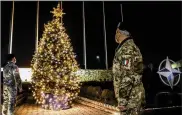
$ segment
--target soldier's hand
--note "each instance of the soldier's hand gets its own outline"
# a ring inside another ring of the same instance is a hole
[[[123,106],[118,106],[118,107],[121,111],[125,111],[127,109]]]
[[[20,89],[19,90],[20,93],[23,92],[23,89],[22,88]]]

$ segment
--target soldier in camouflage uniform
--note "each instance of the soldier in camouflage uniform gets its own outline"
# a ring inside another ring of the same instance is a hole
[[[17,87],[19,90],[19,92],[22,92],[22,82],[20,77],[19,70],[17,65],[15,65],[16,61],[16,59],[14,55],[12,54],[8,54],[8,63],[4,66],[3,71],[3,102],[2,115],[14,115],[14,112],[13,114],[15,107],[17,91]]]
[[[142,82],[142,78],[141,80],[143,69],[142,56],[139,49],[135,44],[128,31],[117,28],[115,38],[117,43],[119,43],[119,45],[117,49],[116,48],[115,56],[113,62],[113,75],[114,79],[113,84],[114,84],[115,96],[117,99],[118,103],[118,107],[121,111],[121,115],[138,115],[142,108],[145,101],[145,95],[144,88]]]

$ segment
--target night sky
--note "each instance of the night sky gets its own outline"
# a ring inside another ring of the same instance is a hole
[[[128,29],[131,33],[133,37],[135,42],[140,49],[143,55],[144,63],[152,63],[158,66],[160,62],[168,56],[171,60],[177,61],[181,59],[181,2],[109,2],[105,2],[106,27],[107,35],[108,57],[109,68],[113,67],[112,66],[112,62],[117,45],[114,40],[116,27],[118,23],[121,19],[120,4],[122,3],[123,5],[124,22]],[[30,65],[35,48],[36,16],[36,8],[37,4],[35,1],[29,2],[25,2],[15,1],[14,27],[13,40],[13,52],[17,58],[17,65],[20,67],[30,67]],[[105,61],[104,42],[103,25],[102,6],[102,2],[89,2],[85,2],[86,41],[87,51],[87,69],[105,69]],[[63,10],[66,14],[63,19],[64,25],[66,29],[67,34],[70,36],[74,50],[76,53],[78,62],[83,69],[83,31],[82,8],[82,2],[77,2],[63,1]],[[11,11],[12,7],[12,2],[6,1],[1,2],[1,43],[1,64],[5,63],[5,56],[8,52],[8,48],[10,28]],[[52,11],[53,7],[56,7],[58,2],[50,2],[40,1],[39,26],[39,39],[41,38],[44,30],[44,26],[47,22],[52,20],[52,14],[49,12]],[[100,61],[96,59],[96,55],[100,56]]]

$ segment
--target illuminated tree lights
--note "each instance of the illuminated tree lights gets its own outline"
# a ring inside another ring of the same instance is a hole
[[[35,99],[37,103],[41,104],[43,108],[55,110],[64,109],[70,108],[74,99],[76,98],[80,90],[80,82],[79,77],[76,73],[79,68],[77,62],[75,58],[76,56],[73,52],[73,48],[71,45],[69,37],[65,32],[66,30],[63,26],[61,19],[63,15],[64,14],[60,8],[60,4],[58,4],[57,8],[54,8],[54,11],[50,12],[53,13],[53,20],[49,22],[45,25],[44,26],[45,29],[39,43],[38,49],[33,57],[31,66],[32,72],[32,86],[33,96]]]

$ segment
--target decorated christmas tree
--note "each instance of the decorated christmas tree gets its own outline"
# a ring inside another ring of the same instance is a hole
[[[57,110],[62,109],[66,109],[71,107],[73,101],[77,96],[80,90],[80,85],[79,78],[80,77],[75,74],[76,72],[79,68],[77,62],[75,58],[76,56],[73,51],[73,47],[71,45],[69,36],[65,33],[65,29],[63,26],[62,20],[63,14],[64,14],[62,9],[60,8],[60,4],[58,4],[57,8],[53,8],[55,9],[50,13],[53,13],[53,20],[49,22],[45,25],[44,26],[45,29],[39,43],[38,48],[33,57],[31,66],[32,70],[32,87],[33,95],[37,103],[42,105],[43,108]]]

